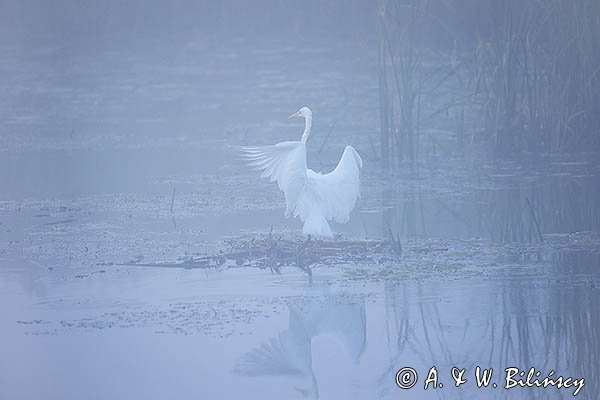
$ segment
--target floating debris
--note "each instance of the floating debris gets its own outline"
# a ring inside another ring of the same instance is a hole
[[[224,242],[227,249],[221,249],[217,254],[184,258],[173,262],[142,263],[138,261],[127,262],[126,265],[169,268],[198,269],[248,267],[268,269],[273,273],[280,274],[282,266],[293,266],[302,270],[312,277],[312,267],[319,265],[339,265],[357,262],[365,262],[380,263],[384,260],[398,260],[402,254],[402,246],[399,239],[391,236],[389,240],[365,240],[361,241],[341,239],[330,241],[309,238],[305,240],[299,237],[292,238],[274,237],[271,232],[267,235],[262,235],[258,237],[229,239]]]

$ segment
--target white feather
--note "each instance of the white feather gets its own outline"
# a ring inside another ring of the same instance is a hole
[[[249,165],[262,172],[261,177],[269,178],[271,182],[277,182],[280,190],[285,193],[286,207],[285,217],[290,216],[295,208],[302,190],[306,183],[306,147],[304,143],[297,141],[286,141],[271,146],[251,147],[243,147],[239,149],[250,161]]]

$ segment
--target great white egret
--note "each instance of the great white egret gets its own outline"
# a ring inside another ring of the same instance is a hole
[[[249,164],[262,172],[261,176],[269,178],[271,182],[277,182],[279,189],[285,194],[286,207],[285,216],[299,217],[304,223],[302,230],[303,234],[329,238],[334,237],[327,220],[334,220],[339,223],[347,222],[360,194],[360,184],[359,173],[362,166],[362,159],[356,150],[351,146],[346,146],[339,162],[334,170],[326,174],[322,174],[307,168],[306,145],[311,131],[312,121],[312,111],[307,107],[303,107],[287,118],[303,117],[305,121],[305,127],[300,141],[285,141],[269,146],[243,147],[238,149],[250,160]]]

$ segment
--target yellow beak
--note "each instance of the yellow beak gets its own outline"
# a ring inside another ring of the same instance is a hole
[[[290,119],[290,120],[299,116],[300,114],[300,112],[298,111],[294,113],[289,116],[288,115],[288,119]]]

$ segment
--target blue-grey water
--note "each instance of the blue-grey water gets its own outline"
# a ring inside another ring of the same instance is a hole
[[[318,398],[571,399],[575,388],[504,388],[504,368],[536,369],[544,379],[549,373],[586,381],[576,398],[595,399],[600,388],[600,301],[599,166],[596,155],[570,155],[520,161],[484,162],[477,143],[465,150],[448,150],[455,139],[446,133],[429,142],[423,137],[424,154],[417,164],[389,174],[378,161],[377,79],[372,47],[359,41],[326,41],[317,46],[283,40],[199,36],[185,40],[162,38],[138,44],[115,44],[100,51],[86,51],[57,43],[24,47],[3,43],[0,64],[0,102],[0,399]],[[267,233],[297,235],[301,222],[284,219],[282,195],[236,159],[228,146],[271,143],[298,138],[303,127],[285,118],[304,104],[314,109],[314,133],[309,144],[309,166],[323,171],[333,168],[345,144],[354,144],[364,159],[362,197],[348,225],[332,225],[335,231],[354,239],[384,239],[389,229],[400,235],[404,251],[400,261],[314,268],[312,284],[302,271],[285,267],[280,275],[253,268],[185,269],[135,267],[131,262],[171,262],[228,248],[223,240]],[[394,378],[402,367],[414,367],[420,379],[412,389],[399,389]],[[475,367],[495,369],[491,381],[499,387],[476,388]],[[444,387],[423,389],[425,378],[434,365]],[[456,389],[450,374],[452,367],[465,368],[466,383]]]

